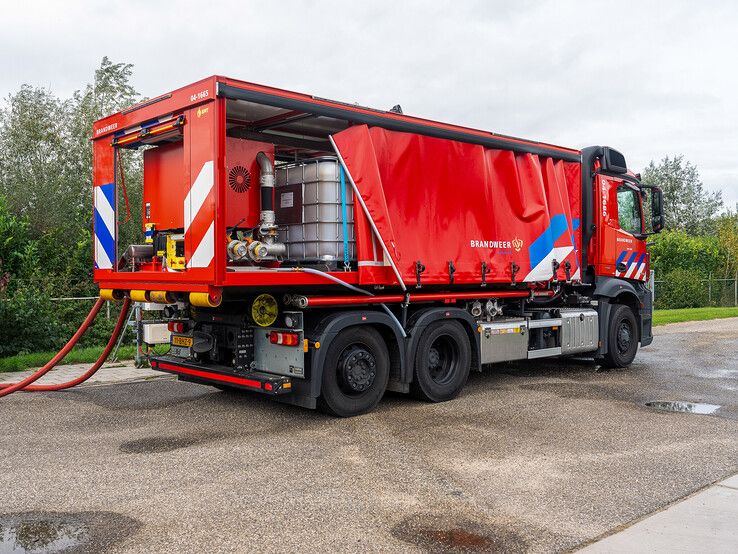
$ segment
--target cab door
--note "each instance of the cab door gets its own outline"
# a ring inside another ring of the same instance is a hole
[[[598,230],[596,274],[643,281],[648,279],[650,263],[645,241],[642,196],[640,188],[624,179],[606,175],[597,175]]]

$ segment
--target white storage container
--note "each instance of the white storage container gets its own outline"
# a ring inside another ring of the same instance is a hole
[[[276,221],[280,228],[280,240],[287,245],[287,260],[307,262],[344,261],[343,213],[341,199],[340,165],[335,157],[323,157],[279,166],[275,170],[276,178],[275,203]],[[345,179],[346,224],[349,259],[355,260],[355,248],[353,214],[353,195],[350,183]]]

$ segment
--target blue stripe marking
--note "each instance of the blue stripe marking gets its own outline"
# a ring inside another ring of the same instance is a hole
[[[115,183],[107,183],[109,184],[100,185],[99,187],[108,201],[110,205],[114,212],[116,211],[115,196]]]
[[[627,252],[628,251],[624,250],[619,255],[616,261],[616,265],[622,262],[627,254]]]
[[[572,221],[572,230],[575,231],[580,227],[580,219],[578,218],[573,218]]]
[[[633,252],[630,258],[627,263],[627,266],[630,267],[630,266],[634,261],[638,255],[638,253],[637,252]]]
[[[95,234],[107,255],[111,263],[115,264],[115,241],[114,239],[97,209],[94,209],[94,226]]]
[[[535,268],[552,250],[556,241],[568,230],[568,223],[565,214],[557,214],[551,218],[549,226],[529,247],[529,256],[531,269]]]
[[[638,266],[640,266],[641,263],[643,263],[645,257],[645,253],[642,253],[639,258],[636,264]]]

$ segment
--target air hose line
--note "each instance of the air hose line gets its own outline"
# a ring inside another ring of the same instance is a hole
[[[58,391],[78,385],[91,377],[102,365],[108,357],[125,325],[127,315],[131,302],[127,297],[124,301],[115,328],[105,348],[95,363],[82,375],[68,382],[50,385],[31,385],[59,363],[71,350],[90,326],[106,301],[99,297],[90,312],[78,330],[59,352],[46,364],[34,373],[18,383],[0,385],[0,398],[20,390],[25,392],[42,391]]]

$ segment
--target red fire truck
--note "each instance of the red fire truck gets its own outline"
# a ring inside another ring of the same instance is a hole
[[[386,390],[405,392],[434,403],[451,399],[461,392],[470,371],[496,362],[575,355],[588,357],[605,366],[624,367],[633,362],[638,346],[652,342],[647,235],[663,228],[661,191],[642,184],[616,149],[598,146],[577,150],[404,115],[398,105],[390,112],[214,76],[109,116],[94,123],[94,274],[103,298],[163,303],[172,340],[168,354],[152,358],[152,367],[189,381],[268,394],[280,400],[346,417],[364,413],[376,407]],[[143,150],[143,237],[140,244],[118,244],[118,211],[125,175],[120,160],[124,149]]]

